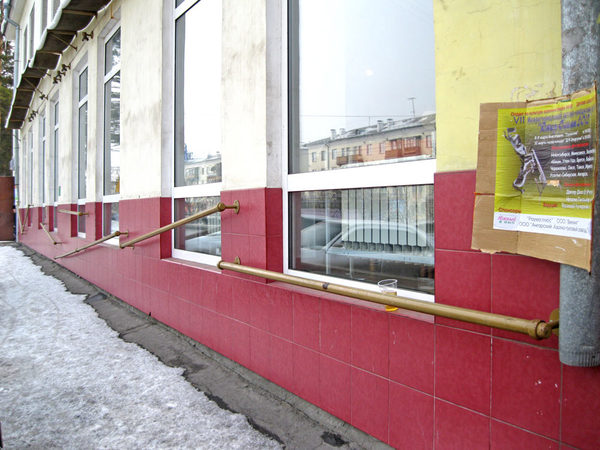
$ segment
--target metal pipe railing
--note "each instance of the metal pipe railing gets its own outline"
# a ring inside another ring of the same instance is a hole
[[[29,213],[31,205],[27,205],[26,215],[25,213],[24,215],[24,219],[21,224],[21,234],[23,234],[24,233],[26,224],[29,220]]]
[[[57,243],[49,232],[44,225],[44,223],[40,222],[40,225],[41,227],[44,231],[50,240],[52,241],[53,245],[57,245],[58,243],[58,241]]]
[[[120,245],[122,249],[126,247],[132,247],[136,244],[142,241],[153,237],[164,232],[168,231],[193,221],[212,214],[225,211],[227,209],[235,209],[236,213],[239,213],[239,202],[236,200],[233,205],[226,205],[222,202],[220,202],[214,207],[195,214],[162,227],[137,237]]]
[[[233,271],[322,291],[329,292],[384,305],[447,318],[519,333],[526,334],[535,339],[544,339],[550,337],[554,328],[558,328],[558,320],[546,322],[539,319],[530,320],[453,306],[417,300],[355,288],[318,281],[295,276],[242,265],[238,263],[232,263],[221,261],[216,265],[219,269]]]
[[[54,257],[55,260],[58,259],[69,256],[82,251],[88,249],[93,246],[97,245],[113,238],[122,235],[126,235],[129,233],[127,232],[116,231],[112,233],[97,240],[82,247],[73,250],[64,254]]]
[[[87,212],[73,211],[71,210],[59,209],[58,212],[68,214],[79,216],[88,215],[90,214]]]

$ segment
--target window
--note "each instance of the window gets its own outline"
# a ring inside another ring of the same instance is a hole
[[[53,19],[58,10],[58,8],[60,4],[60,0],[52,0],[52,17]]]
[[[35,27],[35,5],[31,10],[30,14],[28,27],[29,31],[29,35],[27,43],[28,49],[28,54],[31,59],[34,55],[34,49]]]
[[[59,102],[55,101],[51,107],[53,126],[52,141],[53,161],[52,165],[53,173],[52,191],[53,213],[53,230],[58,231],[58,201],[60,193],[59,184]]]
[[[40,155],[40,166],[39,170],[40,174],[40,179],[39,194],[42,206],[45,206],[46,202],[46,119],[45,115],[41,115],[39,121],[39,136],[40,146],[39,151]]]
[[[28,132],[27,141],[29,144],[29,184],[28,188],[29,196],[29,205],[33,206],[34,204],[33,192],[34,178],[33,176],[34,172],[33,149],[34,145],[33,133],[32,126]]]
[[[25,44],[22,47],[23,51],[22,68],[22,72],[26,69],[28,62],[28,35],[29,29],[26,25],[24,28],[23,34],[23,38],[22,42]]]
[[[203,0],[199,2],[191,0],[177,0],[175,12],[175,112],[173,215],[176,221],[216,205],[219,200],[222,179],[221,146],[221,0]],[[173,255],[202,262],[214,262],[221,252],[220,216],[217,214],[188,224],[175,231]]]
[[[86,66],[78,75],[78,85],[76,90],[78,94],[77,125],[77,194],[78,212],[85,212],[86,192],[87,148],[88,122],[88,70]],[[78,218],[78,232],[80,236],[85,237],[85,224],[86,216],[81,214]]]
[[[433,16],[433,2],[377,2],[358,0],[344,2],[342,15],[339,1],[289,0],[289,146],[287,187],[288,217],[286,259],[288,272],[323,280],[346,279],[343,283],[377,290],[377,281],[388,278],[396,278],[403,295],[431,300],[434,289],[433,179],[435,169],[435,151],[418,150],[416,135],[435,135],[435,87]],[[335,146],[343,150],[326,170],[308,156],[322,146]],[[410,153],[403,153],[402,138],[415,141]],[[415,97],[415,115],[406,99]],[[370,29],[369,33],[356,33],[360,29]]]
[[[42,7],[41,18],[41,27],[40,32],[42,35],[47,25],[48,13],[48,0],[41,0]]]
[[[103,81],[104,103],[104,127],[103,152],[104,156],[103,203],[103,234],[107,235],[119,230],[119,209],[120,187],[120,80],[121,40],[120,27],[109,34],[104,47],[104,74]]]

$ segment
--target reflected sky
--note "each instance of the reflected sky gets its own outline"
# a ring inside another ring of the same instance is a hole
[[[409,98],[414,98],[414,111],[416,115],[435,111],[435,87],[433,9],[432,2],[425,0],[299,0],[300,102],[300,123],[301,143],[328,137],[332,128],[350,129],[375,124],[378,120],[407,118],[413,115],[413,102]]]

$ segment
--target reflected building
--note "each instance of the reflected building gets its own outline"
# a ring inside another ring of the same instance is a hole
[[[435,157],[435,125],[436,115],[433,113],[407,119],[397,120],[390,119],[386,121],[380,120],[374,125],[348,130],[342,128],[338,130],[332,129],[329,137],[303,144],[300,148],[300,152],[305,154],[300,156],[301,166],[303,161],[305,166],[300,171],[312,172],[359,166],[384,162],[394,162],[400,159],[418,159]]]

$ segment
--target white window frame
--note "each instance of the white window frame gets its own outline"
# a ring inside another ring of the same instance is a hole
[[[33,197],[34,190],[33,185],[34,187],[34,145],[33,128],[33,124],[28,131],[27,140],[29,144],[29,184],[28,188],[29,192],[29,201],[28,205],[34,206],[34,195]]]
[[[42,207],[46,206],[46,170],[47,143],[46,128],[46,116],[45,112],[41,112],[39,119],[39,126],[38,130],[39,138],[39,154],[40,166],[39,170],[40,182],[39,192],[40,198],[40,202]]]
[[[53,164],[52,165],[53,173],[52,177],[53,181],[52,187],[53,197],[52,195],[53,215],[53,231],[58,232],[58,215],[57,211],[58,207],[59,191],[59,142],[60,120],[59,122],[60,112],[60,104],[57,96],[56,95],[50,104],[50,112],[52,128],[51,148]]]
[[[74,72],[73,89],[73,128],[75,131],[73,134],[74,164],[75,170],[73,170],[74,181],[73,185],[74,196],[78,207],[86,204],[87,196],[87,185],[86,188],[86,197],[80,198],[79,180],[81,167],[80,166],[80,151],[79,144],[80,140],[79,113],[81,107],[86,103],[88,108],[86,123],[87,121],[86,141],[89,141],[89,109],[90,73],[86,55],[79,62]],[[79,99],[80,77],[84,71],[87,71],[87,94],[81,100]],[[87,228],[85,232],[79,232],[79,220],[86,220],[86,216],[77,216],[77,235],[81,238],[86,238]],[[87,167],[82,169],[86,171]]]
[[[289,222],[290,203],[288,195],[296,192],[380,187],[410,185],[433,185],[436,166],[436,158],[364,166],[360,167],[300,173],[289,173],[290,122],[299,118],[293,118],[289,99],[290,79],[289,67],[290,55],[290,20],[288,16],[290,2],[295,0],[282,1],[282,70],[281,79],[282,91],[281,96],[283,116],[282,121],[282,129],[285,144],[282,153],[283,222],[283,271],[288,274],[315,280],[378,292],[378,286],[371,284],[291,269],[289,263],[289,247],[290,243]],[[435,295],[404,289],[397,289],[397,294],[406,297],[431,302],[435,302]]]
[[[101,130],[102,138],[98,140],[100,146],[98,154],[100,158],[99,165],[102,175],[101,189],[102,199],[102,234],[104,237],[105,225],[105,207],[113,203],[119,204],[121,196],[120,194],[112,194],[108,195],[104,194],[105,190],[105,153],[106,149],[105,144],[105,129],[106,125],[105,116],[105,100],[105,87],[107,82],[111,81],[116,74],[121,71],[121,64],[119,63],[104,75],[106,59],[106,46],[110,40],[117,32],[121,30],[120,15],[120,9],[113,13],[113,18],[104,29],[100,36],[102,45],[99,45],[98,65],[99,71],[102,75],[99,80],[98,98],[102,100],[97,102],[99,111],[98,118],[98,122],[102,125],[97,129]],[[110,245],[119,246],[120,242],[120,238],[118,236],[104,242]]]
[[[222,182],[211,183],[201,185],[175,186],[175,178],[173,175],[172,204],[172,217],[175,218],[175,204],[177,199],[186,198],[213,197],[220,197],[222,188]],[[221,257],[212,255],[183,250],[175,248],[175,230],[172,233],[172,257],[213,266],[220,261]],[[175,0],[173,0],[173,7],[172,34],[173,52],[172,67],[175,68],[176,48],[176,39],[175,32],[177,20],[181,17],[196,4],[199,0],[185,0],[179,6],[175,7]],[[172,157],[173,165],[171,170],[174,172],[175,168],[175,155],[174,134]],[[176,80],[175,72],[173,72],[173,96],[175,96]],[[174,133],[176,129],[175,118],[175,110],[173,109],[172,116]]]

